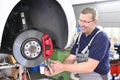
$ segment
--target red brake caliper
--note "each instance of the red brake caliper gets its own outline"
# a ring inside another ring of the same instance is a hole
[[[44,57],[44,59],[48,60],[48,58],[49,60],[52,54],[53,48],[53,44],[51,38],[47,35],[49,34],[44,34],[42,37],[42,45]]]

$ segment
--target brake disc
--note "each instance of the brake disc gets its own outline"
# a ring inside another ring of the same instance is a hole
[[[44,60],[44,58],[42,52],[42,45],[41,38],[43,34],[43,33],[40,32],[35,30],[30,30],[22,32],[20,35],[18,35],[14,42],[13,47],[13,54],[18,63],[19,63],[24,66],[32,67],[33,66],[40,65]]]

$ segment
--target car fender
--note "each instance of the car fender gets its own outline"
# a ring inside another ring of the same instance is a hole
[[[0,0],[0,44],[1,46],[1,42],[4,28],[6,21],[10,13],[15,6],[20,0],[11,0],[13,1],[7,0]]]

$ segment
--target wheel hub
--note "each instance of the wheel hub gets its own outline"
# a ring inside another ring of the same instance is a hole
[[[31,59],[35,58],[39,56],[41,51],[41,47],[39,43],[36,41],[28,41],[28,43],[27,41],[23,47],[24,48],[23,51],[24,49],[23,55],[27,58]]]

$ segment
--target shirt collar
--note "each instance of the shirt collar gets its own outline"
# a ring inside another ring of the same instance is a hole
[[[99,29],[96,27],[95,28],[92,32],[92,33],[87,36],[87,39],[89,37],[93,37]],[[85,33],[83,33],[84,35],[85,37]]]

